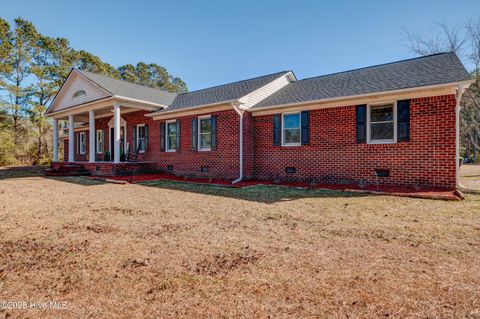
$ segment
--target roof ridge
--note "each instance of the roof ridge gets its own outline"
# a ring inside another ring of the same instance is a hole
[[[286,71],[282,71],[264,75],[246,79],[242,80],[235,81],[227,83],[209,87],[192,91],[181,93],[177,94],[180,95],[178,96],[191,93],[198,92],[211,89],[234,84],[247,81],[259,79],[261,78],[279,74],[285,74],[289,72],[292,72],[292,70],[284,70]]]
[[[103,74],[99,74],[94,72],[83,70],[76,68],[72,68],[74,69],[88,77],[88,74],[94,74],[92,75],[103,77],[108,79],[126,83],[126,84],[138,86],[144,88],[171,94],[175,95],[179,94],[175,92],[171,92],[164,89],[154,88],[141,84],[136,83],[128,81],[127,80],[114,78]]]
[[[331,73],[318,76],[316,76],[305,78],[295,81],[296,82],[301,82],[307,80],[311,80],[326,77],[357,71],[373,68],[383,66],[389,65],[406,62],[416,60],[420,60],[426,58],[432,57],[433,56],[451,54],[456,54],[452,51],[448,51],[446,52],[442,52],[411,58],[396,61],[379,64],[364,67],[348,70]]]

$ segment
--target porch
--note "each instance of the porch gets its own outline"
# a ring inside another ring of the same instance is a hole
[[[145,120],[144,114],[154,112],[165,108],[175,98],[176,94],[131,83],[80,70],[73,69],[62,86],[47,110],[46,115],[53,119],[53,162],[59,162],[59,123],[64,122],[63,129],[65,140],[69,142],[64,148],[69,150],[64,155],[64,161],[68,163],[81,162],[85,161],[91,164],[111,160],[115,165],[124,162],[152,160],[143,155],[136,159],[126,155],[145,153],[147,141],[145,136],[134,136],[132,131],[127,132],[128,128],[134,125],[140,127]],[[135,112],[141,114],[134,120],[129,123],[123,118]],[[146,128],[137,130],[144,135],[148,135],[148,126]],[[108,162],[102,165],[112,164]]]
[[[140,136],[133,141],[133,145],[127,142],[127,123],[122,116],[124,114],[137,111],[147,110],[141,107],[126,107],[119,104],[113,105],[107,105],[99,109],[94,108],[80,111],[73,113],[71,110],[68,115],[60,115],[53,117],[53,162],[59,162],[58,146],[59,144],[59,121],[65,121],[64,130],[66,133],[64,137],[68,142],[68,152],[64,157],[64,161],[70,163],[87,161],[89,163],[94,163],[103,162],[119,164],[125,162],[137,161],[137,154],[144,151],[145,136]],[[108,128],[102,128],[100,137],[96,125],[100,118],[112,117],[108,123]],[[105,158],[107,153],[109,159]],[[141,134],[146,134],[143,130]],[[75,133],[80,131],[80,135]]]

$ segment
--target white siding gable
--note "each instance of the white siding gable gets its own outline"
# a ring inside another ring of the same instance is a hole
[[[59,111],[74,106],[111,96],[110,93],[85,78],[85,77],[74,70],[70,75],[63,86],[50,107],[49,112]],[[76,92],[83,91],[87,94],[77,97],[73,97]]]
[[[274,80],[266,85],[255,91],[239,99],[239,101],[243,104],[242,107],[247,109],[253,106],[290,83],[290,82],[295,81],[294,74],[290,72]]]

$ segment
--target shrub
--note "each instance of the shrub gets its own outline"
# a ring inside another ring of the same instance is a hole
[[[0,129],[0,166],[9,165],[18,163],[17,159],[15,157],[15,145],[13,139],[13,137],[11,131],[4,129]]]

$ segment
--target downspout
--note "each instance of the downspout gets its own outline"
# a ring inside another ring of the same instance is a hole
[[[459,161],[460,155],[460,104],[462,96],[464,92],[464,86],[463,84],[459,84],[457,88],[456,97],[456,159],[455,157],[456,163],[456,188],[462,187],[460,185],[460,165]]]
[[[232,184],[235,184],[241,181],[242,181],[243,177],[243,115],[244,111],[239,109],[238,104],[236,106],[236,102],[232,102],[232,106],[239,116],[239,177],[233,181],[232,180]]]

